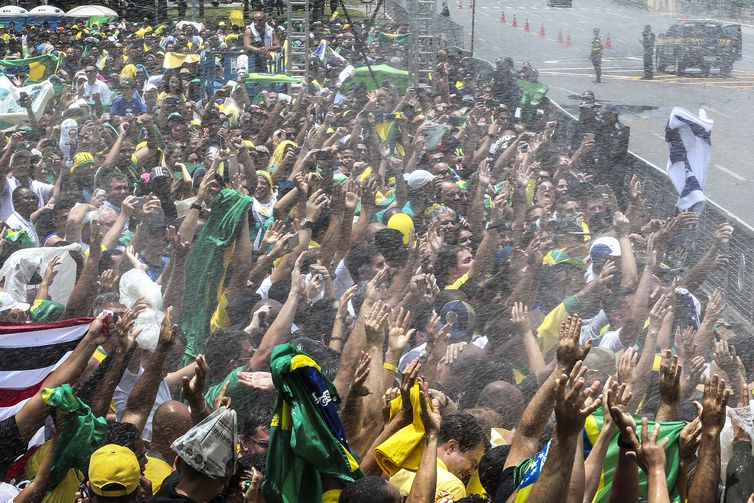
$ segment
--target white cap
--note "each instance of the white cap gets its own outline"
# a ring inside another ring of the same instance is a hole
[[[415,190],[420,188],[433,181],[433,179],[436,177],[429,172],[425,170],[416,170],[412,172],[403,175],[404,179],[407,183],[410,188]]]
[[[14,297],[10,294],[6,292],[0,292],[0,312],[2,312],[13,309],[18,309],[23,311],[27,311],[30,307],[30,304],[16,301]]]

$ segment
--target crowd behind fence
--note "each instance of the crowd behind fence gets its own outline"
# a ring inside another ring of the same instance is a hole
[[[686,265],[691,266],[709,250],[713,243],[715,231],[722,222],[727,222],[735,229],[729,245],[729,267],[714,271],[709,275],[703,289],[709,293],[719,286],[725,289],[728,307],[726,321],[732,323],[744,323],[748,329],[754,328],[754,229],[750,226],[712,201],[708,201],[699,221],[693,240],[693,248],[689,250]],[[677,194],[664,169],[629,151],[629,162],[625,168],[628,180],[635,173],[641,182],[643,193],[652,211],[652,218],[667,218],[676,212]],[[438,37],[456,42],[448,45],[461,56],[470,56],[465,43],[463,26],[438,13]],[[386,10],[391,19],[408,19],[407,0],[386,0]],[[490,62],[473,57],[474,72],[484,76],[495,68]],[[562,121],[576,121],[575,117],[558,105]],[[444,30],[442,22],[453,27]]]

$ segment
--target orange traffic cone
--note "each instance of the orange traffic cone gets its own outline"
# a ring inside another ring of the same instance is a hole
[[[515,13],[512,22],[512,27],[517,28],[518,26],[518,24],[517,19]]]
[[[530,30],[528,19],[527,17],[525,20],[524,30],[525,32],[529,32]]]
[[[546,35],[545,30],[543,22],[542,24],[539,32],[539,36],[544,38]]]
[[[502,11],[501,16],[500,22],[503,24],[506,24],[506,19],[504,11]]]
[[[611,40],[610,33],[608,33],[606,39],[605,38],[604,48],[607,49],[611,49],[613,48]]]
[[[562,34],[562,30],[559,30],[558,36],[557,39],[557,43],[559,44],[563,44],[564,42],[564,40]]]
[[[566,42],[566,47],[571,47],[573,46],[570,31],[567,33]]]

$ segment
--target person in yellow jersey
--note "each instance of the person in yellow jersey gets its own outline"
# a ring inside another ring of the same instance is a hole
[[[452,501],[466,497],[465,482],[469,480],[476,471],[479,463],[487,447],[487,441],[485,435],[472,415],[461,413],[456,414],[446,414],[442,419],[442,424],[439,432],[437,452],[437,478],[435,494],[435,501]],[[398,488],[402,495],[408,495],[417,473],[402,468],[390,480],[391,484]]]

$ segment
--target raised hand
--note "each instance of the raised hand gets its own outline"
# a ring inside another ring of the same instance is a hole
[[[399,390],[401,401],[401,408],[397,415],[401,416],[398,420],[410,423],[413,416],[413,409],[411,399],[410,392],[417,380],[422,366],[418,358],[410,362],[401,374],[401,380]]]
[[[257,371],[255,372],[238,372],[239,384],[249,388],[265,391],[275,391],[275,387],[273,382],[271,372]]]
[[[527,315],[528,313],[528,307],[521,302],[514,302],[511,311],[511,320],[521,334],[525,333],[531,330],[531,326]]]
[[[659,333],[661,327],[666,315],[673,309],[672,294],[667,293],[660,296],[660,297],[656,302],[650,312],[650,330],[654,333]]]
[[[686,424],[682,430],[679,437],[679,449],[680,461],[687,465],[692,462],[696,455],[697,449],[699,445],[702,431],[701,426],[701,419],[698,415],[694,420]],[[701,411],[701,405],[697,402],[695,402],[699,411]]]
[[[388,352],[399,358],[408,343],[415,330],[409,330],[411,319],[411,312],[400,307],[399,309],[392,309],[387,319],[388,327]]]
[[[577,435],[582,431],[586,418],[599,407],[600,401],[594,400],[590,405],[586,404],[588,398],[592,395],[593,391],[591,387],[584,389],[584,377],[588,369],[578,360],[569,375],[563,374],[556,380],[555,399],[556,432],[560,436],[570,436]]]
[[[389,306],[380,300],[372,305],[369,313],[365,320],[365,329],[368,343],[381,346],[384,339],[384,327],[389,315]]]
[[[669,404],[676,404],[680,402],[681,396],[681,385],[680,383],[682,371],[682,365],[678,364],[678,356],[671,356],[671,351],[667,349],[663,351],[659,372],[660,376],[659,382],[660,396],[662,401]]]
[[[190,379],[186,375],[182,379],[183,396],[193,408],[197,406],[202,407],[202,403],[206,407],[203,394],[206,378],[209,368],[204,355],[198,355],[196,359],[195,375]]]
[[[421,409],[420,414],[426,433],[432,433],[436,434],[440,431],[442,420],[439,401],[435,398],[430,399],[429,390],[429,385],[425,380],[421,379],[420,382],[420,405]]]
[[[705,379],[704,383],[703,402],[703,407],[701,415],[702,428],[707,432],[718,433],[722,430],[725,422],[726,412],[726,406],[730,393],[726,386],[725,380],[720,378],[716,374],[709,378]]]
[[[362,351],[360,358],[355,370],[351,388],[349,391],[357,396],[368,396],[371,392],[367,386],[366,381],[370,373],[371,354]]]
[[[632,346],[624,351],[619,361],[617,371],[618,384],[629,384],[633,378],[633,374],[638,362],[638,351]]]
[[[579,360],[584,361],[591,348],[592,344],[589,340],[582,350],[579,341],[581,332],[582,320],[578,315],[572,315],[560,324],[560,336],[556,354],[559,367],[563,372],[570,373]]]
[[[715,350],[713,356],[714,361],[720,369],[724,371],[730,381],[733,382],[737,378],[739,370],[739,361],[737,356],[735,347],[732,345],[729,346],[728,341],[722,340],[715,343]]]
[[[718,320],[726,306],[724,296],[724,292],[722,288],[717,288],[712,295],[705,311],[704,318],[704,324],[713,324]]]
[[[648,420],[645,416],[642,420],[641,443],[639,442],[630,426],[628,430],[631,434],[631,442],[633,446],[633,450],[627,452],[627,455],[633,458],[645,473],[649,473],[652,470],[660,470],[664,473],[666,459],[664,449],[665,445],[669,442],[669,438],[664,439],[658,443],[657,440],[661,428],[660,423],[656,423],[651,436],[648,433]]]
[[[630,427],[635,430],[636,424],[634,418],[628,411],[628,405],[632,397],[632,393],[628,391],[625,383],[618,385],[618,383],[611,383],[611,388],[608,389],[606,395],[606,402],[610,416],[613,422],[623,434]]]

